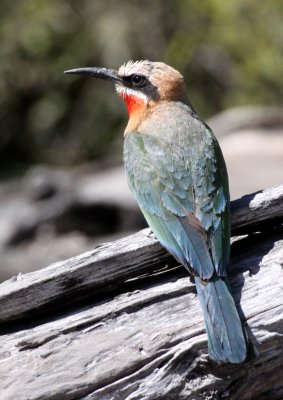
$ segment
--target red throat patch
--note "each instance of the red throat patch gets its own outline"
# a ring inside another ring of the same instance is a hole
[[[136,112],[141,110],[141,109],[145,107],[145,100],[140,97],[136,96],[132,94],[121,94],[121,96],[125,102],[125,103],[127,107],[129,116],[130,116]]]

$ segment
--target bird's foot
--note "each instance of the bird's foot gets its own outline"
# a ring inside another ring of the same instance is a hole
[[[156,237],[153,232],[149,227],[148,229],[144,230],[144,234],[146,237],[156,239]]]

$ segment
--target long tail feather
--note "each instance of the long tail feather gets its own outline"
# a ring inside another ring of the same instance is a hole
[[[208,339],[208,351],[212,358],[218,361],[224,362],[228,362],[237,364],[243,362],[247,356],[247,343],[245,333],[233,298],[230,292],[228,285],[224,279],[216,276],[209,281],[204,281],[197,277],[195,278],[196,286],[204,317]]]

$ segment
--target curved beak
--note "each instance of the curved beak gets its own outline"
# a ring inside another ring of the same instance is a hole
[[[88,67],[84,68],[81,68],[68,70],[64,71],[64,74],[71,74],[84,75],[96,77],[104,80],[118,82],[116,81],[121,82],[121,78],[118,75],[118,71],[113,69],[94,67]]]

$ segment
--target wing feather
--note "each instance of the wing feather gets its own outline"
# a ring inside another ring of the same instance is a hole
[[[203,156],[196,159],[190,146],[194,143],[183,143],[182,146],[176,145],[174,141],[161,140],[157,137],[132,132],[126,135],[124,146],[124,161],[130,187],[147,221],[160,241],[175,257],[195,274],[204,279],[209,279],[216,270],[221,275],[225,275],[225,269],[228,262],[230,245],[227,241],[227,233],[229,229],[229,215],[228,211],[229,199],[228,189],[223,187],[223,176],[226,172],[221,170],[219,163],[219,145],[209,133],[205,145],[202,150]],[[220,151],[220,165],[222,160]]]

